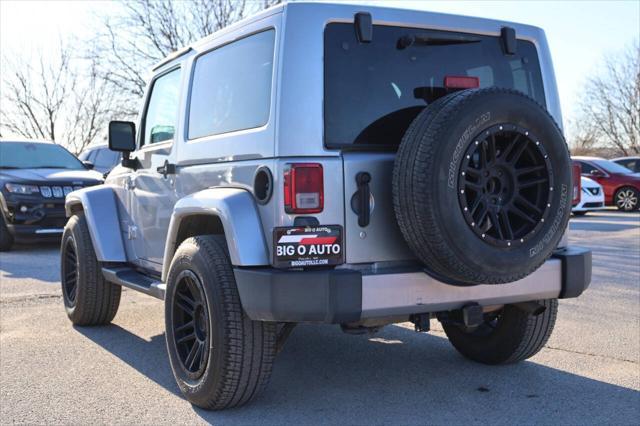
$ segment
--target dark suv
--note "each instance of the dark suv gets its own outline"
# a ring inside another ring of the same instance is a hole
[[[78,159],[61,146],[48,142],[24,141],[7,141],[1,140],[0,148],[0,250],[5,251],[10,249],[15,239],[26,239],[59,238],[66,222],[64,203],[66,195],[75,190],[102,183],[101,174],[88,170]]]

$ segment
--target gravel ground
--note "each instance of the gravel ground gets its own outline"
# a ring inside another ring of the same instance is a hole
[[[165,349],[162,302],[125,289],[120,309],[111,327],[73,328],[64,314],[59,285],[59,260],[56,246],[18,246],[14,251],[0,254],[0,423],[147,424],[198,423],[237,424],[311,424],[315,423],[358,424],[476,423],[515,424],[587,423],[638,424],[640,417],[640,215],[609,211],[571,220],[571,244],[589,246],[594,252],[594,273],[591,288],[580,298],[561,301],[556,329],[546,348],[527,362],[505,367],[487,367],[465,360],[453,350],[435,320],[431,334],[414,333],[410,324],[390,326],[373,336],[343,335],[337,326],[298,326],[279,357],[267,392],[249,407],[217,413],[198,410],[182,399],[172,377]]]

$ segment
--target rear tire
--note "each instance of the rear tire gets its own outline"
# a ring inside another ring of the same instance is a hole
[[[169,270],[165,303],[165,315],[167,346],[172,370],[180,390],[191,403],[205,409],[218,410],[240,406],[255,398],[267,385],[276,353],[276,323],[253,321],[247,316],[242,308],[224,237],[210,235],[190,238],[184,241],[177,250]]]
[[[491,365],[515,363],[531,357],[537,353],[547,342],[555,325],[558,303],[556,298],[537,302],[546,307],[545,311],[536,316],[528,313],[512,305],[506,305],[499,313],[496,320],[487,315],[487,321],[473,331],[466,331],[459,325],[448,323],[443,323],[443,328],[451,343],[462,355],[474,361]]]
[[[636,189],[631,187],[624,187],[617,190],[614,196],[614,202],[617,208],[622,211],[629,212],[634,211],[638,209],[640,205],[640,195]]]
[[[14,239],[7,228],[4,216],[0,212],[0,251],[9,251],[14,243]]]
[[[81,326],[104,325],[110,323],[115,316],[119,306],[121,294],[121,287],[105,280],[95,254],[88,228],[84,215],[74,215],[67,223],[64,230],[61,246],[61,277],[62,291],[65,309],[69,318],[73,324]]]

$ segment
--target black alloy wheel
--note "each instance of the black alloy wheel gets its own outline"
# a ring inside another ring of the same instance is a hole
[[[73,239],[68,238],[65,242],[63,251],[62,270],[62,277],[64,294],[70,305],[75,305],[77,292],[78,274],[78,260],[74,242]]]
[[[500,124],[485,130],[476,136],[465,153],[459,172],[459,199],[465,220],[478,237],[490,245],[500,247],[509,247],[522,244],[542,227],[548,215],[554,183],[551,164],[542,144],[530,131],[511,124]]]
[[[172,335],[181,365],[188,377],[193,380],[200,378],[206,369],[209,356],[211,337],[207,304],[202,284],[197,276],[191,270],[183,270],[177,278],[174,301],[172,309],[173,319],[173,326]]]

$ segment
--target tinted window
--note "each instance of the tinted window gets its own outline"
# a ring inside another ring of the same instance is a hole
[[[193,79],[189,112],[189,139],[258,127],[267,123],[269,116],[273,63],[275,30],[269,30],[248,37],[224,46],[205,54],[197,59]]]
[[[631,170],[616,163],[611,161],[605,160],[593,160],[594,163],[599,167],[603,169],[607,172],[621,174],[627,174],[631,173]]]
[[[105,148],[97,150],[97,154],[95,158],[94,165],[99,168],[111,168],[115,166],[119,160],[119,153]]]
[[[156,79],[152,87],[151,96],[148,103],[143,125],[144,131],[141,145],[157,143],[165,141],[172,140],[174,136],[177,118],[180,83],[180,69],[176,69]]]
[[[636,160],[630,159],[632,160],[619,160],[615,162],[627,168],[632,171],[637,171],[640,167],[640,163]]]
[[[425,106],[447,93],[444,84],[444,76],[471,76],[479,78],[480,88],[493,86],[516,89],[529,95],[544,106],[545,102],[537,54],[533,43],[518,40],[517,55],[507,56],[503,52],[499,37],[469,35],[465,34],[387,26],[374,26],[372,43],[358,43],[352,24],[335,23],[327,26],[325,32],[325,144],[336,147],[352,144],[396,146],[410,123]],[[412,40],[412,44],[406,45],[402,40]]]
[[[585,174],[588,175],[592,173],[590,172],[596,168],[594,166],[587,163],[581,162],[579,162],[579,163],[581,167],[581,174]]]
[[[49,168],[72,169],[84,169],[83,164],[74,156],[61,146],[51,143],[4,142],[0,142],[0,168]]]

